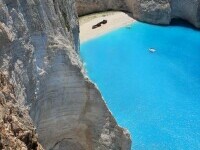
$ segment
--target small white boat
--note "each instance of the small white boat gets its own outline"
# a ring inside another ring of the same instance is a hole
[[[156,52],[156,49],[152,48],[149,48],[149,51],[152,53]]]

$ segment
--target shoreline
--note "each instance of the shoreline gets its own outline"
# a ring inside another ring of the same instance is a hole
[[[121,27],[129,25],[136,21],[126,13],[117,11],[111,11],[107,12],[97,13],[94,14],[83,16],[79,18],[80,30],[80,42],[81,44],[90,40],[97,37],[114,30]],[[92,26],[102,21],[103,20],[107,20],[108,22],[100,27],[96,28],[97,29],[92,29]]]

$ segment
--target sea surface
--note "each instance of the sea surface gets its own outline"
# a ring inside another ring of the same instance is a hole
[[[92,81],[96,83],[102,94],[109,108],[120,126],[127,128],[130,132],[133,143],[132,150],[200,150],[200,32],[189,25],[177,22],[175,22],[170,26],[158,26],[137,22],[129,26],[121,28],[92,40],[82,44],[81,45],[80,53],[89,77]],[[148,50],[153,47],[156,51],[153,53]]]

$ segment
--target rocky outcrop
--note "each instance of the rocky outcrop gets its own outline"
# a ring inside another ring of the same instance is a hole
[[[10,43],[8,42],[12,40],[11,39],[8,28],[4,25],[6,24],[2,24],[0,21],[0,40],[1,38],[0,44],[1,48],[0,46],[1,49],[3,45],[7,43]]]
[[[179,18],[184,19],[188,21],[195,26],[199,28],[200,28],[200,0],[172,0],[170,1],[171,11],[171,18]]]
[[[127,3],[129,7],[129,11],[132,12],[134,18],[138,20],[147,22],[151,23],[160,24],[169,24],[171,20],[171,10],[169,0],[127,0]]]
[[[175,18],[178,18],[186,20],[191,23],[195,26],[199,28],[200,28],[200,19],[199,12],[200,4],[200,0],[127,0],[127,1],[129,8],[133,15],[133,17],[139,20],[151,23],[158,24],[170,24],[171,20]]]
[[[78,13],[80,16],[92,13],[104,11],[111,10],[118,10],[125,11],[127,10],[127,6],[125,5],[124,0],[76,0],[76,4]]]
[[[0,149],[10,149],[15,150],[20,149],[27,150],[25,149],[39,150],[43,150],[42,146],[38,143],[38,137],[36,133],[35,129],[29,116],[28,110],[23,106],[20,106],[15,98],[14,89],[13,85],[9,83],[9,82],[5,75],[0,72]]]
[[[82,64],[77,53],[79,49],[79,33],[78,22],[74,0],[0,0],[0,69],[9,79],[13,86],[13,92],[18,105],[29,108],[30,116],[37,130],[40,142],[45,149],[59,150],[63,149],[74,150],[129,150],[131,144],[129,135],[126,130],[119,127],[107,107],[95,85],[90,82],[85,75]],[[26,136],[31,137],[35,140],[33,133],[28,131]],[[24,131],[29,127],[26,123],[21,122],[24,126]],[[17,117],[20,114],[15,113]]]
[[[157,24],[170,24],[171,20],[175,18],[178,18],[186,20],[198,28],[200,28],[200,0],[120,0],[113,0],[111,5],[111,1],[105,0],[76,0],[78,12],[80,16],[83,15],[90,13],[109,10],[122,10],[127,11],[132,13],[133,17],[134,18],[138,20],[150,23]]]

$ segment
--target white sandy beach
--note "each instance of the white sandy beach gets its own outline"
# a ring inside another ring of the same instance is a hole
[[[80,25],[80,42],[82,43],[87,41],[93,38],[97,37],[115,29],[125,26],[129,25],[135,21],[133,18],[132,18],[127,14],[123,12],[116,12],[110,11],[112,12],[107,12],[94,14],[81,17],[80,17],[79,21]],[[107,24],[104,24],[99,27],[95,29],[92,29],[92,26],[102,21],[102,20],[106,20],[108,21]]]

